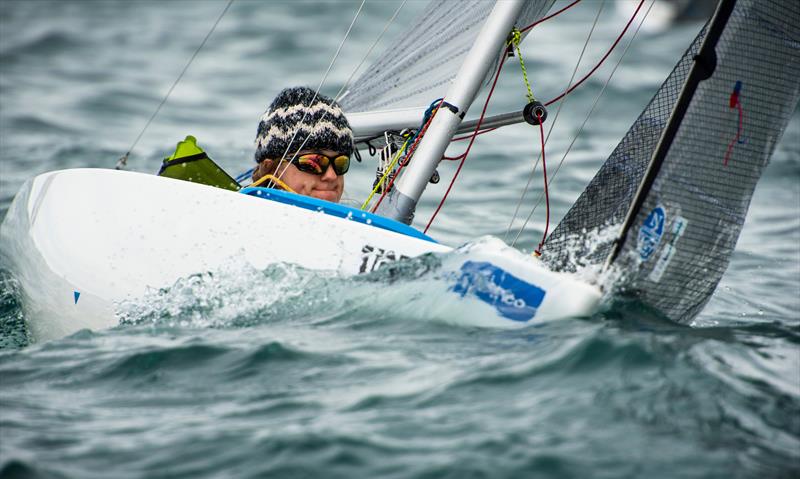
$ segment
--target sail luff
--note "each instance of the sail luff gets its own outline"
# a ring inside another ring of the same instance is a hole
[[[689,105],[700,82],[709,78],[714,72],[717,63],[715,50],[716,46],[736,3],[736,0],[721,0],[707,30],[705,38],[699,52],[694,58],[694,64],[678,97],[669,120],[653,153],[652,158],[637,191],[618,236],[607,259],[605,268],[609,267],[616,259],[638,214],[659,172],[684,117]]]
[[[581,266],[604,264],[613,245],[612,241],[585,242],[586,234],[597,236],[607,228],[623,222],[666,124],[673,110],[674,99],[678,96],[693,65],[693,58],[699,51],[706,34],[707,24],[698,34],[646,107],[636,120],[577,200],[546,240],[543,258],[552,269],[574,271]]]
[[[640,204],[628,218],[627,234],[619,244],[610,289],[630,293],[675,322],[691,322],[710,299],[730,261],[740,235],[755,187],[800,99],[800,3],[775,0],[736,0],[716,42],[703,42],[704,34],[711,35],[711,22],[708,32],[702,32],[657,94],[546,243],[545,255],[549,264],[557,269],[577,269],[570,257],[577,252],[587,266],[601,266],[608,256],[612,244],[602,238],[631,211],[637,185]],[[702,81],[696,81],[687,107],[675,107],[678,97],[690,91],[681,80],[681,93],[676,92],[679,81],[706,62],[691,60],[702,46],[715,44],[716,64]],[[646,181],[641,181],[653,158],[660,158]],[[592,228],[600,233],[592,239]],[[666,123],[674,125],[668,133]]]

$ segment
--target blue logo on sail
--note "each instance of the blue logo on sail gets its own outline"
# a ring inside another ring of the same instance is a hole
[[[658,246],[663,235],[666,215],[663,207],[659,205],[652,210],[645,220],[639,231],[638,240],[638,248],[641,260],[645,261],[651,256]]]
[[[456,283],[450,290],[464,297],[469,293],[494,307],[500,315],[511,320],[524,322],[533,318],[545,295],[545,290],[526,282],[487,262],[480,262],[466,261],[461,268],[461,274]]]

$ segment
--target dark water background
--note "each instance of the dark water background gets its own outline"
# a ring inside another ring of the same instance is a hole
[[[445,318],[403,308],[409,296],[426,294],[411,278],[353,280],[320,275],[287,265],[222,279],[195,278],[132,310],[125,325],[106,331],[83,331],[61,340],[28,345],[20,294],[13,275],[0,265],[0,477],[135,478],[150,477],[796,477],[800,471],[800,116],[797,111],[758,187],[729,271],[693,328],[664,322],[641,304],[618,300],[593,317],[558,321],[510,331],[463,326],[457,313]],[[216,1],[58,2],[3,0],[0,4],[0,218],[24,180],[46,170],[77,167],[111,167],[127,149],[225,5]],[[292,84],[316,86],[357,7],[357,2],[235,2],[131,157],[130,169],[152,172],[183,136],[190,133],[227,169],[240,172],[250,164],[257,120],[277,90]],[[701,26],[690,22],[660,33],[641,33],[569,156],[552,191],[554,219],[560,218],[625,132]],[[432,234],[445,243],[457,245],[486,234],[503,237],[539,141],[531,127],[515,126],[481,137]],[[565,86],[599,3],[589,1],[543,26],[522,47],[537,95],[549,99]],[[374,1],[367,6],[322,92],[334,95],[383,26],[397,4]],[[547,149],[553,165],[560,159],[621,51],[584,86],[569,97]],[[509,63],[490,109],[499,112],[521,107],[525,95],[517,64]],[[585,72],[611,42],[625,21],[608,5],[586,56]],[[368,160],[348,173],[346,196],[360,201],[374,174],[374,164]],[[445,165],[442,180],[422,202],[417,218],[424,226],[455,168]],[[519,243],[527,252],[536,245],[544,227],[542,209]],[[411,0],[389,38],[425,6]]]

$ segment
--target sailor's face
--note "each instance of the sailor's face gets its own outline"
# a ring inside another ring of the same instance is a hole
[[[344,183],[344,177],[336,174],[333,167],[328,167],[324,174],[318,175],[301,171],[294,165],[290,165],[280,178],[284,182],[297,193],[332,202],[338,202],[342,196]],[[298,156],[311,153],[319,153],[334,158],[340,155],[337,151],[324,150],[303,150],[296,155]]]

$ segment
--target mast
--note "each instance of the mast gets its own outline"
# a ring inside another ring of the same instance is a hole
[[[736,4],[736,0],[720,0],[713,18],[708,28],[708,32],[698,53],[694,58],[694,63],[674,107],[673,111],[654,151],[650,162],[629,209],[621,230],[614,244],[605,264],[605,270],[616,260],[637,217],[660,171],[662,165],[668,153],[700,82],[711,77],[717,67],[717,59],[715,50],[720,37]]]
[[[417,203],[428,182],[465,115],[475,98],[488,71],[503,49],[509,34],[524,5],[524,0],[497,1],[494,6],[445,97],[445,103],[432,120],[427,132],[419,144],[412,161],[401,178],[378,209],[378,214],[409,224],[411,223]]]

